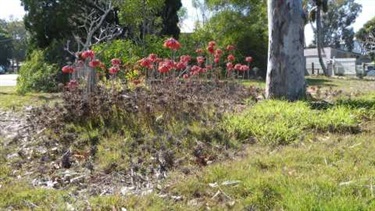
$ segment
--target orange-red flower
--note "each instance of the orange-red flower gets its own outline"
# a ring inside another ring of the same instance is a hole
[[[215,47],[216,46],[216,42],[214,41],[210,41],[208,44],[208,46]]]
[[[89,62],[89,66],[93,68],[99,67],[101,63],[98,59],[94,59],[96,60],[93,60]]]
[[[180,62],[186,63],[190,62],[191,58],[191,56],[189,55],[182,55],[180,58]]]
[[[250,69],[249,66],[245,65],[241,65],[240,70],[241,71],[248,71]]]
[[[215,51],[214,46],[209,46],[208,45],[207,50],[210,54],[214,54]]]
[[[147,67],[145,68],[152,69],[153,67],[152,60],[148,58],[144,58],[138,61],[142,67]]]
[[[194,65],[193,67],[192,65],[191,72],[193,74],[199,74],[197,73],[201,72],[201,70],[202,68],[196,65]]]
[[[227,51],[232,51],[236,48],[232,45],[228,45],[226,48]]]
[[[148,58],[153,62],[155,62],[157,58],[157,55],[153,53],[149,55]]]
[[[176,69],[178,70],[182,70],[186,68],[187,67],[186,63],[182,62],[178,62],[176,65]]]
[[[159,64],[158,71],[162,73],[167,73],[169,70],[168,66],[164,64]]]
[[[235,60],[235,59],[234,55],[230,54],[231,55],[228,55],[227,59],[229,60],[227,61],[231,61],[230,62]]]
[[[77,81],[73,79],[69,81],[67,85],[68,88],[70,89],[74,89],[78,87],[79,85]]]
[[[84,51],[81,55],[83,59],[85,59],[90,58],[91,60],[94,59],[95,55],[94,51],[90,50],[86,50],[88,51]]]
[[[69,74],[74,72],[74,68],[71,66],[67,65],[62,68],[62,72],[65,73]]]
[[[238,63],[234,66],[235,71],[236,70],[241,70],[242,65]]]
[[[109,73],[112,75],[114,75],[118,73],[119,72],[119,68],[115,66],[114,66],[110,68],[109,69]]]
[[[216,56],[220,57],[222,55],[223,51],[220,49],[216,49],[215,54],[215,58]]]
[[[229,61],[226,65],[227,70],[233,70],[233,64],[230,62]]]
[[[205,60],[203,56],[199,56],[195,59],[197,59],[197,63],[200,65],[204,63]]]
[[[114,58],[111,60],[111,64],[114,66],[119,66],[121,64],[121,60],[118,58]]]
[[[179,42],[173,38],[171,38],[167,39],[164,43],[164,47],[168,48],[172,50],[178,50],[181,46]]]
[[[203,50],[199,48],[200,49],[196,49],[196,53],[201,54],[203,53]]]
[[[246,57],[245,60],[246,62],[251,63],[253,60],[253,58],[251,57]]]

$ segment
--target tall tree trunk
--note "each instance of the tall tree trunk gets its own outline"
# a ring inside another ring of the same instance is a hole
[[[304,48],[304,26],[302,6],[301,0],[268,0],[268,13],[269,35],[268,64],[266,83],[266,98],[280,98],[290,100],[296,100],[305,97],[305,81],[304,76],[306,65],[305,67]]]
[[[329,76],[328,72],[322,57],[322,53],[321,52],[323,47],[322,40],[321,22],[321,6],[317,6],[316,19],[316,30],[317,28],[316,40],[318,55],[320,65],[322,68],[323,73],[327,76]]]

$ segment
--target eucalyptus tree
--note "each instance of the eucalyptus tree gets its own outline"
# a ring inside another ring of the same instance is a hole
[[[296,100],[305,96],[305,86],[304,71],[305,67],[304,48],[304,13],[302,7],[302,2],[299,0],[286,0],[282,1],[278,0],[268,0],[268,24],[269,38],[268,61],[268,65],[266,81],[266,98],[278,98],[290,100]]]
[[[373,61],[374,60],[375,62],[375,17],[373,18],[364,24],[364,25],[356,34],[356,38],[360,41],[361,41],[364,52],[362,53],[370,55]]]

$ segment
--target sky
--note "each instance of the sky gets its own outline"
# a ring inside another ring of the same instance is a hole
[[[0,0],[0,19],[9,19],[11,15],[15,19],[21,19],[25,13],[21,4],[20,0]],[[359,30],[368,20],[375,16],[375,0],[357,0],[355,1],[363,6],[361,14],[357,17],[356,22],[352,25],[355,31]],[[194,29],[194,24],[197,19],[199,13],[196,9],[192,7],[191,0],[182,0],[183,6],[187,8],[188,12],[188,16],[186,20],[182,24],[182,32],[192,32]],[[310,25],[306,26],[305,31],[307,43],[310,43],[313,38],[313,33]]]

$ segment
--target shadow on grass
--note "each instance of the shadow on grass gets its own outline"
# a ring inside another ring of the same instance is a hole
[[[2,92],[0,92],[0,95],[16,95],[14,93]]]
[[[333,84],[331,80],[327,79],[317,78],[306,78],[306,81],[309,86],[319,85],[330,86],[338,86],[334,84]]]
[[[40,95],[36,97],[40,100],[49,101],[51,101],[56,100],[60,98],[58,95],[52,95],[48,96]]]
[[[363,109],[370,110],[375,109],[375,99],[341,99],[343,100],[338,100],[336,103],[336,105],[340,106],[344,106],[349,108],[352,109]]]
[[[350,109],[358,109],[375,110],[375,99],[340,99],[333,103],[332,103],[324,101],[315,101],[309,102],[309,104],[311,109],[320,110],[326,110],[333,107],[342,106],[346,107]]]

